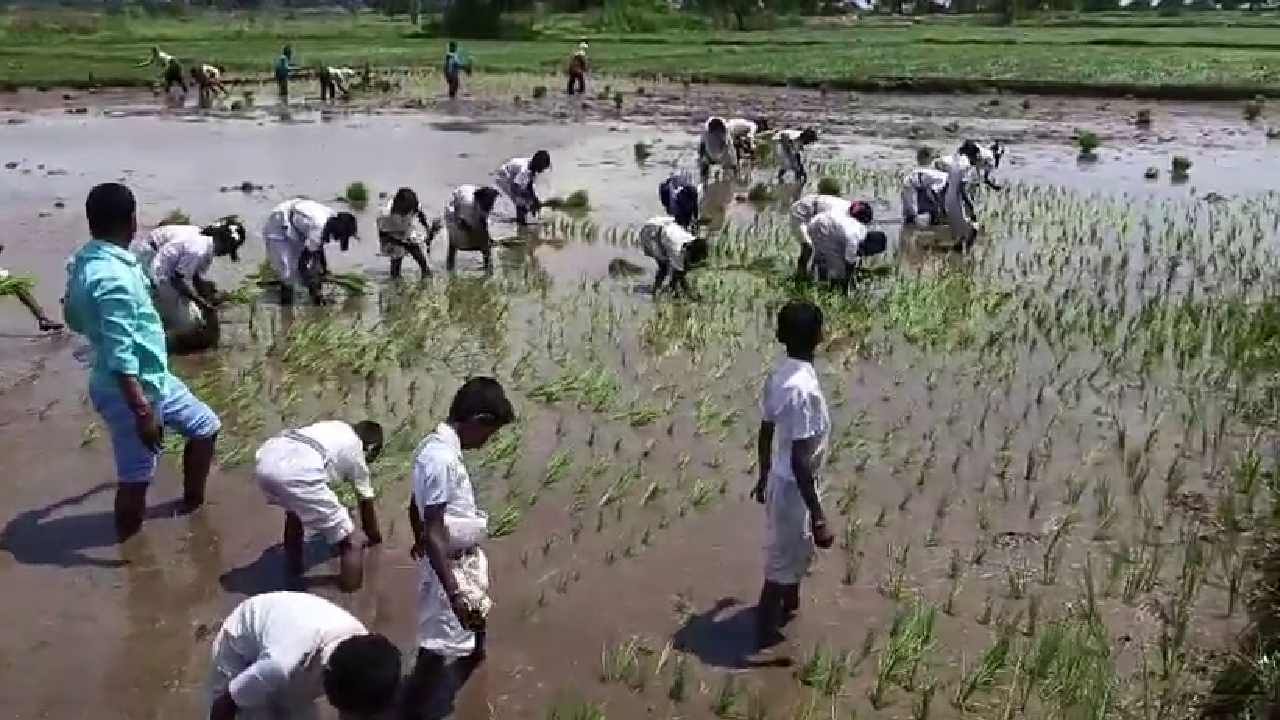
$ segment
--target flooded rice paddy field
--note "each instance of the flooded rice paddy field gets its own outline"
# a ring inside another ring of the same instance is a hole
[[[712,259],[692,276],[701,302],[654,301],[634,230],[657,209],[655,184],[675,165],[690,166],[698,108],[743,106],[746,90],[653,88],[627,110],[469,101],[446,115],[376,106],[355,111],[187,115],[144,112],[137,97],[72,116],[11,95],[1,131],[0,212],[7,268],[40,276],[39,299],[56,309],[64,259],[86,235],[79,204],[93,183],[122,177],[138,194],[144,226],[181,207],[198,222],[238,212],[254,232],[272,205],[297,193],[328,200],[356,179],[383,193],[410,184],[433,212],[454,184],[484,180],[503,159],[543,146],[554,154],[554,191],[589,190],[591,212],[553,215],[531,233],[501,226],[496,275],[486,279],[472,257],[447,277],[437,240],[431,280],[391,282],[373,241],[374,206],[358,213],[366,239],[330,262],[371,276],[371,292],[322,309],[281,310],[268,295],[226,311],[223,348],[174,365],[225,420],[209,508],[194,517],[173,517],[176,464],[163,462],[144,534],[122,547],[112,543],[110,447],[86,401],[79,339],[34,337],[17,303],[0,306],[0,449],[8,477],[0,556],[8,629],[0,643],[0,705],[10,717],[151,718],[200,716],[211,631],[243,596],[285,587],[278,512],[267,508],[246,467],[258,443],[281,427],[327,417],[376,417],[395,432],[375,470],[388,542],[372,555],[365,591],[340,595],[318,547],[306,587],[334,599],[410,651],[417,575],[404,514],[412,449],[444,414],[455,386],[469,374],[496,374],[513,393],[521,420],[467,460],[491,521],[495,597],[490,660],[464,687],[452,709],[458,717],[960,717],[1182,717],[1246,624],[1263,541],[1280,502],[1274,467],[1276,309],[1278,196],[1264,192],[1276,154],[1232,106],[1155,105],[1156,130],[1134,131],[1125,104],[1036,98],[1026,113],[1010,98],[863,96],[755,90],[753,104],[788,117],[829,108],[813,177],[834,176],[892,220],[901,176],[921,142],[948,150],[967,134],[1012,142],[1007,189],[980,198],[986,236],[970,258],[938,251],[934,236],[885,222],[892,247],[849,299],[785,280],[797,249],[785,216],[786,194],[758,207],[738,200],[748,183],[711,186]],[[836,547],[820,555],[786,642],[764,658],[752,655],[752,603],[761,579],[762,510],[750,500],[759,387],[779,353],[771,328],[777,307],[792,295],[812,297],[826,310],[829,337],[817,363],[834,417],[824,503],[839,532]],[[1141,170],[1179,152],[1196,161],[1189,184],[1146,183]],[[1084,125],[1107,137],[1100,162],[1079,166],[1065,138]],[[263,258],[256,231],[240,266],[217,264],[214,278],[232,288]],[[650,158],[636,162],[635,142],[653,143]],[[248,179],[262,190],[221,192]]]

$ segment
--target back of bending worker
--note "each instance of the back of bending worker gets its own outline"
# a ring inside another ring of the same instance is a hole
[[[647,221],[640,231],[641,251],[657,263],[657,271],[653,287],[655,297],[659,294],[666,279],[670,276],[670,285],[673,295],[681,295],[693,299],[693,294],[686,278],[687,271],[694,265],[702,261],[706,255],[706,241],[696,237],[677,222],[675,218],[668,216],[657,216]]]
[[[829,212],[820,214],[809,221],[807,229],[814,246],[814,275],[817,280],[828,283],[847,293],[856,268],[863,257],[880,253],[885,249],[886,239],[881,231],[869,231],[867,226],[873,219],[872,208],[865,202],[854,202],[849,213]]]
[[[801,131],[795,130],[781,130],[775,136],[778,142],[781,167],[778,173],[778,181],[782,183],[788,171],[792,172],[795,181],[802,185],[806,182],[808,177],[802,153],[805,147],[817,142],[817,132],[810,127]]]
[[[538,150],[529,158],[513,158],[505,162],[495,173],[495,184],[512,201],[516,211],[515,220],[518,225],[527,225],[529,215],[538,216],[543,205],[537,194],[535,184],[538,176],[551,168],[551,159],[547,150]]]
[[[356,217],[348,212],[336,212],[321,203],[301,198],[295,198],[276,206],[269,215],[264,225],[263,232],[268,261],[281,282],[281,304],[292,304],[295,283],[305,285],[315,305],[325,303],[321,293],[321,280],[329,273],[324,247],[329,241],[337,241],[341,250],[345,252],[358,230]]]
[[[852,202],[832,195],[810,194],[802,197],[791,205],[790,213],[793,227],[801,247],[797,263],[796,278],[809,278],[811,271],[811,264],[814,252],[812,239],[808,230],[808,224],[812,219],[820,214],[829,212],[848,215]]]
[[[738,157],[743,158],[754,159],[756,152],[755,138],[757,133],[768,130],[768,121],[762,117],[753,119],[739,118],[732,118],[726,121],[726,126]]]
[[[941,222],[943,215],[943,201],[947,183],[948,173],[931,165],[932,153],[928,148],[921,148],[917,154],[917,167],[904,177],[901,197],[903,210],[902,215],[904,224],[913,223],[920,227],[926,227]]]
[[[497,189],[487,186],[462,185],[454,190],[445,208],[444,219],[448,243],[445,268],[451,272],[455,266],[457,251],[474,251],[482,253],[484,270],[489,273],[492,269],[492,239],[487,223],[499,193]]]
[[[700,138],[698,153],[698,159],[701,178],[705,180],[708,176],[713,165],[736,172],[738,168],[738,160],[733,141],[724,120],[718,117],[710,117],[706,123]]]
[[[229,94],[221,80],[221,71],[218,67],[205,63],[197,63],[192,66],[190,73],[193,83],[197,86],[199,107],[204,108],[211,106],[215,94],[225,97]]]
[[[238,250],[245,240],[245,229],[239,221],[230,218],[204,228],[188,225],[173,225],[157,227],[141,239],[142,250],[135,253],[140,259],[149,258],[144,267],[152,279],[156,308],[165,327],[167,345],[171,353],[179,354],[203,350],[216,346],[219,340],[220,328],[216,306],[219,301],[215,285],[204,277],[211,267],[215,257],[229,256],[233,262],[238,260]]]

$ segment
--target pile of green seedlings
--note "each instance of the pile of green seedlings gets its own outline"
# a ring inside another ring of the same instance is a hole
[[[1264,541],[1280,512],[1272,433],[1280,418],[1280,306],[1276,305],[1280,195],[1216,202],[1119,198],[1016,183],[982,199],[985,236],[969,256],[936,252],[928,230],[896,236],[893,253],[846,295],[788,279],[796,248],[784,209],[764,207],[750,223],[731,222],[714,234],[709,264],[690,275],[701,302],[655,301],[632,292],[631,280],[548,281],[528,271],[486,280],[458,276],[367,295],[357,311],[315,313],[289,322],[262,306],[246,306],[219,364],[192,379],[197,392],[225,416],[221,461],[235,465],[277,427],[329,417],[374,417],[395,430],[374,476],[392,505],[405,499],[412,449],[440,418],[456,383],[472,374],[495,374],[513,391],[521,419],[469,462],[492,527],[491,555],[520,561],[502,581],[504,601],[528,621],[583,612],[574,592],[586,578],[598,586],[633,581],[653,549],[707,544],[718,516],[763,522],[743,499],[754,479],[758,392],[779,353],[772,334],[775,312],[788,298],[807,297],[823,307],[828,324],[818,366],[833,418],[825,504],[842,537],[806,584],[807,612],[838,628],[796,665],[784,690],[703,665],[666,643],[675,626],[630,627],[626,617],[607,617],[589,636],[609,636],[600,662],[602,686],[559,697],[564,681],[505,679],[548,702],[547,717],[603,718],[614,686],[641,706],[668,702],[673,713],[723,717],[1184,717],[1209,691],[1216,658],[1245,624]],[[635,258],[635,231],[560,218],[544,229],[565,241],[607,244]],[[819,171],[861,197],[892,197],[896,174],[829,163]]]

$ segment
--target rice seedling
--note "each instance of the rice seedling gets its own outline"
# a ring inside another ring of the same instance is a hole
[[[1071,531],[1079,521],[1079,515],[1073,512],[1051,521],[1047,534],[1049,540],[1045,545],[1042,555],[1040,583],[1044,585],[1052,585],[1057,583],[1057,574],[1061,559],[1064,539],[1070,535]]]
[[[801,684],[814,689],[829,697],[834,697],[841,693],[850,671],[851,658],[849,653],[830,650],[824,645],[818,644],[813,649],[797,672],[797,678]]]
[[[713,696],[711,707],[712,713],[723,720],[731,720],[741,717],[744,695],[744,691],[738,683],[735,674],[725,674],[720,685]]]
[[[688,696],[689,671],[686,658],[682,655],[678,655],[672,664],[671,680],[668,688],[667,697],[675,703],[682,703]]]
[[[883,709],[888,703],[888,693],[892,684],[908,686],[912,684],[919,667],[934,647],[934,626],[936,618],[936,609],[917,599],[907,608],[895,616],[885,647],[881,651],[877,666],[876,676],[869,698],[876,709]]]
[[[1076,136],[1076,143],[1079,149],[1079,159],[1088,161],[1097,159],[1096,149],[1100,146],[1101,142],[1097,134],[1089,130],[1078,130]]]
[[[962,711],[970,710],[970,703],[976,693],[988,691],[993,688],[1000,675],[1007,669],[1011,656],[1015,653],[1012,634],[1001,629],[993,642],[981,655],[976,665],[968,668],[962,658],[961,665],[961,682],[957,685],[951,704]]]
[[[605,683],[634,683],[638,677],[643,674],[641,663],[642,643],[638,637],[633,636],[613,646],[606,645],[601,654],[601,665],[600,680]]]
[[[342,196],[345,201],[353,208],[359,210],[366,207],[370,198],[370,190],[364,182],[360,181],[353,181],[347,185]]]
[[[548,708],[545,714],[546,720],[606,720],[605,706],[582,700],[560,700]]]
[[[816,191],[820,194],[840,197],[843,193],[843,186],[839,179],[832,177],[824,177],[819,179]]]
[[[522,516],[522,511],[517,503],[508,504],[490,523],[489,530],[489,536],[494,539],[511,535],[519,526]]]
[[[887,548],[889,563],[888,573],[886,578],[879,587],[881,594],[893,600],[897,600],[902,597],[908,566],[908,558],[910,551],[910,543],[898,546],[891,542]]]
[[[546,467],[542,483],[544,487],[555,487],[567,474],[573,463],[573,457],[571,452],[566,449],[556,450],[549,460]]]

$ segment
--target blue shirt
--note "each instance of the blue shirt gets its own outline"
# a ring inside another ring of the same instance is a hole
[[[119,393],[118,375],[136,376],[151,403],[160,402],[169,391],[173,378],[168,369],[165,331],[152,299],[150,283],[134,255],[127,250],[108,242],[93,240],[80,248],[69,261],[64,313],[68,326],[88,339],[94,350],[94,362],[90,377],[90,388],[96,392]]]
[[[458,52],[447,52],[445,57],[444,68],[444,72],[449,75],[457,75],[460,69],[463,65],[460,56]]]
[[[277,58],[275,66],[275,76],[277,80],[285,80],[289,79],[289,73],[292,68],[290,58],[283,54]]]

